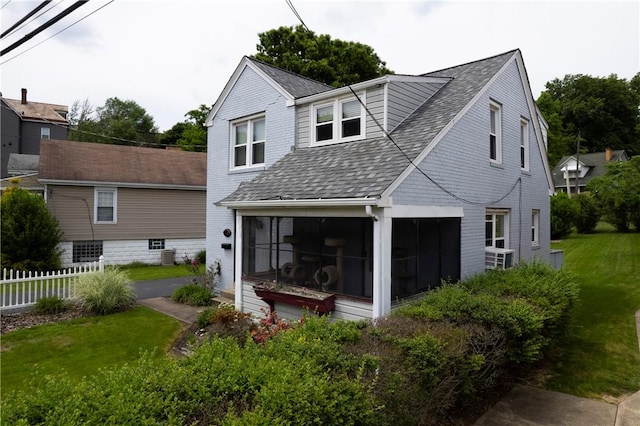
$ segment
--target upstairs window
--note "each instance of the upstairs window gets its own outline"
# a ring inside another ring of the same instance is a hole
[[[522,170],[527,171],[529,170],[529,131],[528,120],[524,118],[521,118],[520,125],[520,166]]]
[[[259,165],[263,165],[265,161],[265,116],[261,116],[238,122],[232,125],[233,149],[232,168],[238,168],[249,167]]]
[[[117,191],[115,188],[107,189],[95,188],[94,201],[95,209],[94,211],[95,223],[117,223]]]
[[[318,105],[312,107],[312,116],[313,142],[321,144],[354,140],[365,138],[364,117],[364,108],[356,98],[349,98]]]
[[[501,142],[501,108],[499,104],[491,101],[490,106],[490,129],[489,146],[490,160],[491,162],[500,163],[502,162]]]
[[[531,235],[531,240],[532,246],[539,246],[539,223],[540,211],[538,210],[532,210],[532,214]]]
[[[41,139],[50,139],[50,128],[48,127],[41,127]]]

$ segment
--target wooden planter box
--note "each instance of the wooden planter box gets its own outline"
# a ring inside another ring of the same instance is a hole
[[[297,290],[289,290],[285,288],[280,289],[276,288],[272,289],[265,287],[254,285],[253,288],[257,296],[268,304],[272,312],[275,311],[275,302],[306,308],[313,312],[317,312],[322,315],[331,312],[335,309],[335,302],[336,296],[333,294],[317,292],[312,290],[307,290],[306,294]]]

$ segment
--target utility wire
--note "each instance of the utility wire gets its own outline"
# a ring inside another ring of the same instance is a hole
[[[112,0],[107,3],[81,18],[64,28],[42,41],[20,53],[0,63],[2,65],[16,58],[38,46],[59,34],[74,25],[78,23],[92,15],[107,6],[114,2],[116,0]],[[89,1],[86,0],[85,3]]]
[[[432,178],[417,165],[395,141],[391,135],[386,131],[353,89],[351,85],[346,85],[369,116],[383,133],[385,137],[389,139],[393,144],[416,170],[443,192],[449,195],[455,199],[466,204],[482,206],[490,205],[499,203],[511,194],[518,184],[521,184],[521,177],[519,177],[507,192],[496,200],[485,202],[480,202],[469,200],[456,194],[449,190]],[[287,4],[304,28],[309,32],[319,49],[320,49],[320,46],[315,35],[306,25],[290,0],[285,0]]]
[[[82,0],[76,2],[60,13],[49,20],[33,31],[24,36],[24,37],[1,51],[0,52],[0,57],[10,52],[25,43],[32,38],[41,32],[48,28],[68,15],[80,7],[88,3],[88,0]]]
[[[7,36],[9,36],[20,30],[24,27],[29,23],[41,17],[41,16],[46,14],[61,4],[65,0],[62,0],[57,3],[52,4],[49,8],[40,12],[37,16],[33,17],[11,31]]]
[[[50,0],[45,0],[39,5],[26,15],[5,31],[0,35],[0,39],[3,38],[14,30],[14,29],[34,15],[40,10],[50,3],[52,1]]]
[[[3,4],[0,8],[0,10],[5,8],[9,3],[11,3],[12,0],[8,0],[7,2]]]

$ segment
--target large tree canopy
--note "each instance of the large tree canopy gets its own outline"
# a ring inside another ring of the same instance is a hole
[[[176,145],[181,147],[183,151],[207,152],[207,133],[205,123],[208,114],[212,107],[201,103],[198,109],[191,110],[185,114],[186,119],[182,122],[177,123],[161,135],[160,141],[162,145]]]
[[[83,102],[75,101],[71,108],[69,119],[72,126],[69,136],[69,140],[127,145],[152,145],[158,142],[158,131],[153,118],[147,113],[145,109],[132,100],[120,100],[117,96],[106,100],[104,105],[94,109],[87,99]]]
[[[257,46],[257,53],[254,58],[278,67],[335,87],[339,87],[359,82],[392,73],[371,47],[357,42],[349,42],[336,39],[332,39],[330,35],[317,35],[300,25],[296,27],[282,27],[258,34],[260,42]]]
[[[630,81],[618,78],[615,74],[605,78],[593,77],[586,75],[566,75],[563,80],[555,79],[545,85],[546,89],[538,98],[537,103],[550,125],[549,134],[549,160],[553,165],[564,155],[568,155],[576,152],[578,139],[580,135],[580,147],[586,152],[601,152],[608,148],[625,150],[631,155],[640,154],[640,72]]]

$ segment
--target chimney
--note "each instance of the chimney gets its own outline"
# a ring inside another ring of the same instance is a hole
[[[21,91],[21,104],[25,105],[26,103],[27,105],[27,90],[26,88],[22,88]]]
[[[605,151],[605,161],[608,162],[612,159],[613,151],[611,148],[607,147]]]

